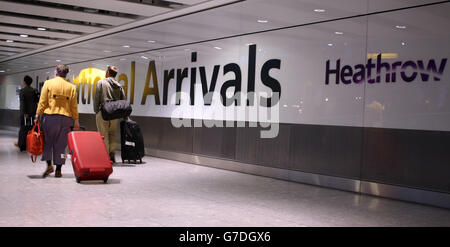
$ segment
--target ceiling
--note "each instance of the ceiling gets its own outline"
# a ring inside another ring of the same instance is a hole
[[[48,0],[47,2],[60,4],[69,3],[73,6],[87,6],[101,8],[97,13],[80,13],[93,19],[113,18],[117,26],[105,23],[83,22],[62,22],[46,20],[48,31],[37,31],[36,27],[42,27],[41,22],[32,28],[26,26],[7,29],[5,22],[22,16],[16,14],[3,18],[0,10],[0,41],[0,71],[3,75],[53,67],[56,63],[73,64],[83,62],[115,58],[122,59],[134,57],[139,59],[161,56],[163,48],[172,48],[173,52],[184,53],[190,49],[215,51],[214,46],[232,47],[237,44],[225,38],[240,35],[243,42],[247,42],[248,34],[282,28],[345,18],[364,14],[437,2],[432,0],[343,0],[339,1],[329,0],[248,0],[244,1],[222,0],[203,1],[199,0],[155,1],[156,5],[149,4],[153,1],[79,0]],[[416,19],[407,18],[409,35],[422,35],[424,31],[429,29],[423,19],[436,19],[438,23],[448,23],[448,3],[446,8],[435,8]],[[337,28],[345,31],[349,38],[360,35],[351,23],[366,19],[356,18]],[[392,29],[393,23],[404,24],[402,19],[396,19],[380,18],[374,28]],[[21,3],[0,0],[0,9],[4,11],[4,3],[32,5],[31,2],[45,2],[43,1],[20,1]],[[51,32],[52,36],[46,37],[31,34],[38,32]],[[18,36],[23,32],[22,28],[29,30],[29,35],[26,39]],[[3,36],[14,38],[14,42],[5,43]],[[9,30],[16,33],[1,34],[2,30]],[[184,5],[173,9],[174,2]],[[325,28],[322,32],[326,34],[333,32]],[[327,9],[322,14],[314,9]],[[120,10],[128,6],[126,11],[114,12]],[[331,28],[339,22],[327,25]],[[79,10],[70,10],[79,14]],[[317,39],[314,37],[304,37],[310,39]],[[147,8],[152,11],[142,11]],[[322,40],[322,35],[316,40]],[[291,35],[286,32],[282,35]]]
[[[101,31],[154,16],[174,10],[191,6],[205,1],[203,0],[172,0],[168,1],[156,0],[39,0],[0,0],[0,60],[49,45],[58,43]]]

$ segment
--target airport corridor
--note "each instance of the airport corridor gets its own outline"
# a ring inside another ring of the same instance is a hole
[[[341,191],[212,168],[146,156],[143,164],[132,165],[119,163],[113,167],[114,171],[106,185],[99,181],[76,183],[70,160],[62,169],[63,178],[55,178],[54,173],[45,179],[41,178],[45,165],[41,160],[33,164],[26,152],[19,152],[13,144],[17,137],[17,133],[10,130],[0,130],[0,227],[15,226],[49,227],[58,226],[147,226],[185,226],[189,227],[206,226],[313,226],[450,226],[450,210],[405,202]]]

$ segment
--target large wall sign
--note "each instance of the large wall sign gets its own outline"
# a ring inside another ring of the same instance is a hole
[[[70,65],[69,79],[78,86],[79,94],[79,110],[83,113],[93,113],[92,98],[96,82],[102,77],[107,65],[116,65],[119,69],[118,81],[122,84],[133,107],[133,115],[172,118],[174,112],[182,112],[183,118],[194,119],[253,121],[252,114],[248,114],[252,106],[278,108],[279,119],[270,119],[283,123],[411,129],[450,131],[450,76],[447,61],[450,56],[450,37],[448,32],[442,32],[442,24],[448,19],[442,6],[432,6],[421,8],[377,14],[251,34],[182,46]],[[25,73],[5,76],[2,90],[7,90],[6,101],[1,103],[0,107],[18,109],[19,105],[14,93],[15,87],[7,86],[20,84]],[[27,73],[40,81],[53,75],[54,68]],[[248,113],[232,118],[226,114],[228,107],[243,107]],[[402,29],[396,28],[399,23],[406,26]],[[414,21],[421,15],[421,21]]]
[[[382,62],[382,55],[381,53],[377,55],[376,62],[372,62],[372,58],[368,59],[366,64],[358,64],[353,67],[350,65],[345,65],[341,67],[341,63],[340,59],[337,60],[334,68],[331,69],[330,60],[327,60],[326,65],[325,80],[325,84],[329,84],[331,75],[334,75],[336,84],[342,83],[345,84],[358,83],[366,81],[371,84],[375,83],[380,83],[382,80],[382,73],[384,73],[384,82],[388,83],[392,82],[393,83],[397,81],[397,73],[400,73],[400,79],[405,82],[411,82],[415,80],[419,74],[422,81],[427,82],[430,78],[430,73],[434,81],[440,81],[440,78],[443,74],[447,60],[447,58],[442,58],[438,66],[436,65],[435,59],[429,59],[428,61],[420,60],[415,61],[409,60],[405,62],[401,61],[396,61],[392,63],[386,62]],[[407,72],[409,67],[412,71],[409,75]]]

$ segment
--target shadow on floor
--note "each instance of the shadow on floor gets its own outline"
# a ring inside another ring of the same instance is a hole
[[[105,183],[101,180],[95,180],[81,181],[80,184],[85,185],[99,185],[116,184],[120,184],[121,179],[108,179],[107,183]]]
[[[142,163],[138,162],[130,162],[130,163],[127,161],[123,162],[114,164],[116,165],[120,164],[121,165],[142,165],[147,163],[145,161],[142,161]]]
[[[61,179],[75,179],[75,178],[74,174],[64,174],[63,172]],[[27,175],[28,178],[33,179],[45,179],[41,176],[43,175]],[[52,179],[50,178],[55,178],[54,175],[55,174],[50,174],[50,175],[45,178],[47,178]]]
[[[90,180],[86,181],[81,181],[80,185],[81,184],[87,185],[100,184],[105,184],[102,180]],[[51,175],[45,178],[42,177],[42,175],[27,175],[28,178],[33,179],[49,179],[56,178],[52,175]],[[75,181],[76,181],[75,178],[74,174],[63,174],[62,179],[71,179]],[[108,181],[106,184],[120,184],[121,179],[108,179]]]

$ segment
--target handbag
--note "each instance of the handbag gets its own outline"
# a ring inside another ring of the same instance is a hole
[[[39,121],[37,121],[33,127],[33,129],[28,132],[27,137],[26,146],[27,152],[31,155],[31,159],[33,163],[37,161],[37,156],[41,155],[43,153],[44,139],[44,134],[41,130],[40,128]],[[37,132],[35,131],[36,127],[36,125],[38,130]]]
[[[127,100],[116,100],[114,101],[108,101],[101,105],[100,108],[103,120],[107,121],[110,120],[124,118],[129,117],[132,111],[132,108],[130,104]]]

